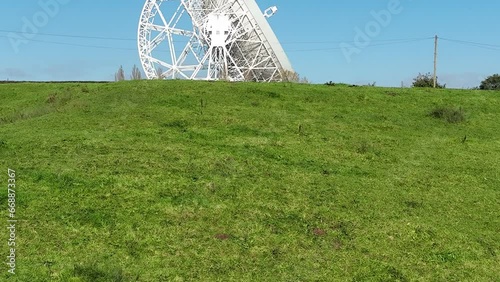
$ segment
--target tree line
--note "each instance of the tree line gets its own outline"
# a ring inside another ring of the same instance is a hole
[[[142,78],[142,74],[138,67],[135,64],[132,69],[132,71],[130,77],[131,80],[141,80]],[[115,81],[121,81],[125,80],[125,73],[123,67],[124,66],[120,66],[118,70],[115,74]]]
[[[494,74],[489,76],[481,82],[479,86],[472,88],[478,90],[500,90],[500,74]],[[412,87],[434,87],[434,81],[433,76],[429,73],[423,74],[419,73],[419,75],[413,79]],[[441,84],[438,82],[436,82],[436,88],[446,88],[446,84]]]
[[[473,89],[482,90],[500,90],[500,74],[493,74],[482,81],[479,86],[478,86]],[[412,86],[415,87],[427,87],[431,88],[434,87],[434,79],[430,72],[424,74],[420,73],[413,79]],[[309,83],[308,78],[300,78],[298,74],[294,72],[288,71],[282,71],[284,81],[292,82]],[[134,64],[130,77],[131,80],[142,80],[142,74],[138,67]],[[125,73],[122,65],[115,74],[115,81],[122,81],[126,79]],[[157,71],[158,75],[159,80],[165,77],[162,70],[159,67]],[[446,88],[446,84],[442,84],[436,81],[436,88]],[[326,82],[327,85],[335,84],[331,82]],[[374,84],[368,86],[375,86],[375,82]]]

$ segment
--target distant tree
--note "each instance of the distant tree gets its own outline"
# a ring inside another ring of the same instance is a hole
[[[432,88],[434,85],[433,75],[429,74],[431,73],[423,74],[419,73],[419,75],[415,78],[413,80],[413,84],[412,82],[413,87],[428,87]],[[446,88],[446,84],[442,85],[437,82],[436,83],[436,88]]]
[[[300,80],[300,78],[299,74],[293,71],[287,70],[282,69],[280,72],[281,73],[281,77],[283,82],[299,82]]]
[[[306,84],[310,84],[310,82],[307,77],[301,77],[299,83]]]
[[[163,69],[161,67],[157,67],[156,71],[156,75],[157,79],[165,79],[165,75],[163,73]]]
[[[490,76],[481,82],[479,89],[484,90],[500,90],[500,76],[499,74],[495,74]]]
[[[125,76],[124,71],[122,66],[120,66],[118,70],[115,74],[115,81],[121,81],[125,80]]]
[[[131,78],[131,80],[141,80],[142,78],[142,74],[138,67],[135,64],[132,69]]]

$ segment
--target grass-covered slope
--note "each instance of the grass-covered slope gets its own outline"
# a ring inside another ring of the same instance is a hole
[[[383,88],[288,84],[218,83],[183,81],[139,81],[103,84],[0,84],[0,180],[4,188],[0,194],[2,214],[7,226],[7,168],[15,169],[17,182],[17,275],[10,276],[4,263],[0,281],[15,281],[499,281],[500,273],[500,94],[496,92]],[[8,256],[8,231],[6,227],[0,234],[2,257]]]

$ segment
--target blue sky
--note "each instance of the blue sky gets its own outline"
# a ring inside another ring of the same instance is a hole
[[[438,74],[441,83],[446,83],[448,87],[463,88],[477,86],[486,76],[500,72],[500,50],[499,21],[500,1],[432,0],[340,0],[336,1],[314,0],[303,1],[293,0],[256,0],[262,9],[276,4],[280,10],[269,21],[296,71],[314,83],[322,83],[329,81],[363,84],[374,82],[382,86],[400,86],[402,81],[407,86],[418,73],[431,72],[433,68],[434,34],[439,36]],[[121,64],[129,74],[133,64],[140,65],[135,42],[138,20],[144,0],[108,0],[102,1],[80,0],[2,0],[0,6],[0,80],[113,80],[114,74]],[[35,25],[35,34],[27,34],[31,38],[9,36],[9,31],[22,31],[27,25],[26,21]],[[44,12],[43,3],[54,3],[58,1],[54,13]],[[117,38],[123,40],[110,40],[81,38],[77,36]],[[78,37],[49,36],[45,34],[74,35]],[[73,45],[89,45],[106,48],[81,47]],[[64,43],[55,44],[46,41]]]

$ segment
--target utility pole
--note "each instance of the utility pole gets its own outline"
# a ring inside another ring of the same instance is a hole
[[[435,38],[434,55],[434,66],[433,83],[433,87],[436,88],[437,84],[437,60],[438,42],[438,37],[436,34]]]

